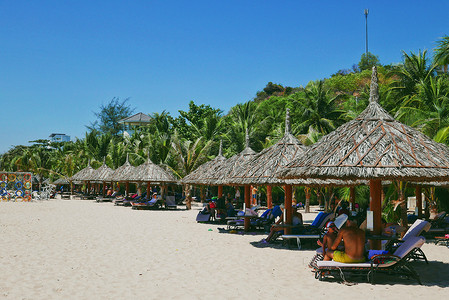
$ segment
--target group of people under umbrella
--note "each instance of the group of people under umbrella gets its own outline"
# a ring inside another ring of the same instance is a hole
[[[440,182],[449,180],[449,148],[445,145],[436,142],[420,132],[395,120],[379,103],[377,69],[373,66],[369,103],[366,109],[353,120],[344,124],[308,148],[303,145],[290,132],[290,121],[287,113],[284,137],[274,145],[258,153],[251,149],[247,138],[246,147],[243,151],[228,159],[224,158],[221,153],[213,160],[203,165],[180,181],[185,184],[206,185],[218,185],[218,197],[222,197],[222,185],[244,186],[245,190],[244,196],[245,206],[251,207],[251,185],[267,185],[267,207],[272,207],[271,192],[272,186],[284,186],[285,221],[287,225],[292,223],[292,186],[353,186],[361,184],[368,184],[370,188],[370,210],[373,216],[373,234],[380,235],[382,231],[382,181],[404,181],[413,182],[417,187],[416,192],[418,215],[422,216],[422,200],[419,182]],[[401,201],[402,219],[402,226],[407,227],[406,202]],[[374,241],[372,245],[373,249],[379,249],[381,241]],[[245,230],[249,229],[250,219],[245,217]],[[351,188],[351,202],[354,202],[354,189]],[[306,203],[310,195],[306,188]]]
[[[130,188],[129,183],[135,183],[141,185],[146,183],[146,193],[149,197],[152,193],[151,185],[156,184],[161,186],[161,191],[163,192],[167,184],[173,184],[177,183],[176,178],[169,172],[154,163],[148,158],[146,162],[136,167],[132,166],[129,161],[129,157],[128,155],[124,164],[115,170],[113,170],[107,166],[103,161],[103,165],[97,169],[92,168],[89,162],[88,166],[77,173],[71,178],[72,181],[85,182],[87,186],[87,190],[96,185],[100,187],[101,183],[103,188],[102,193],[104,197],[106,193],[107,182],[113,185],[121,182],[125,184],[125,195],[129,195]],[[114,187],[115,190],[119,190],[119,187]]]

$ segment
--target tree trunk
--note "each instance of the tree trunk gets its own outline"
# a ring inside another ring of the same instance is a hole
[[[310,203],[311,189],[308,187],[306,187],[305,190],[305,213],[309,213],[310,211]]]
[[[404,196],[404,192],[400,188],[399,195],[399,199],[397,200],[401,201],[400,205],[401,211],[401,226],[403,226],[407,231],[408,226],[407,213],[407,204]]]
[[[185,186],[185,197],[186,209],[189,210],[191,209],[191,205],[192,199],[190,191],[190,187],[187,183]]]

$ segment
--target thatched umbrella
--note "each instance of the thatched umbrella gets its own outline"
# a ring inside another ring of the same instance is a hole
[[[201,165],[191,173],[182,178],[181,183],[186,184],[210,185],[212,185],[216,183],[217,178],[213,179],[216,175],[217,170],[221,168],[226,160],[226,159],[222,154],[222,142],[220,141],[219,153],[214,159],[205,163]]]
[[[111,179],[112,173],[113,175],[114,170],[108,167],[105,162],[105,158],[102,165],[102,166],[92,172],[89,177],[89,181],[95,182],[98,183],[103,183],[103,197],[105,194],[105,182],[109,181],[113,181]]]
[[[126,194],[127,196],[129,192],[129,179],[131,175],[134,171],[135,167],[130,164],[129,161],[129,154],[127,154],[126,162],[121,166],[116,169],[106,180],[116,182],[125,182]]]
[[[449,148],[432,140],[420,132],[397,121],[384,110],[378,103],[379,99],[377,77],[377,69],[373,67],[370,95],[370,102],[366,109],[355,119],[341,126],[310,147],[303,157],[294,161],[279,173],[280,178],[330,178],[348,180],[363,179],[370,180],[371,206],[374,216],[374,234],[381,234],[381,180],[443,181],[449,179]]]
[[[71,181],[80,181],[87,182],[87,190],[89,193],[90,184],[89,180],[91,175],[95,170],[90,165],[90,161],[88,161],[88,166],[81,170],[71,177]]]
[[[290,132],[290,122],[289,109],[286,110],[285,131],[284,136],[274,145],[263,150],[252,158],[245,164],[239,165],[228,174],[224,180],[226,184],[243,185],[267,185],[267,204],[268,208],[272,208],[272,197],[271,195],[272,185],[284,185],[285,181],[280,179],[275,176],[276,172],[292,161],[292,159],[302,156],[306,149],[306,147],[294,136]]]
[[[220,140],[219,152],[217,156],[212,160],[205,163],[201,165],[196,169],[192,172],[184,177],[181,181],[182,184],[191,185],[195,184],[198,185],[216,185],[216,179],[213,179],[216,175],[217,170],[222,167],[226,159],[222,154],[222,141]],[[222,197],[222,185],[218,185],[218,197]],[[201,197],[203,197],[203,189],[201,189]]]
[[[159,166],[155,164],[149,158],[146,162],[142,164],[137,167],[135,167],[133,171],[129,173],[127,177],[129,181],[138,182],[147,182],[147,196],[150,196],[151,187],[151,183],[161,184],[170,183],[177,183],[177,179],[169,172],[168,172]]]
[[[254,150],[250,148],[249,144],[249,140],[248,129],[246,131],[246,138],[245,136],[246,145],[245,149],[241,152],[235,155],[223,162],[222,166],[218,168],[215,172],[215,174],[211,174],[210,178],[204,179],[212,184],[219,185],[227,184],[227,177],[238,169],[243,165],[245,165],[250,160],[257,154]],[[251,193],[249,185],[245,185],[245,190],[244,199],[245,207],[251,207]],[[245,231],[249,230],[250,224],[249,219],[245,217]]]

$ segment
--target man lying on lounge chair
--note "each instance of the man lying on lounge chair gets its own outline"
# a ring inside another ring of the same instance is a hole
[[[347,263],[355,263],[364,262],[365,260],[364,251],[365,253],[365,232],[357,227],[357,225],[352,219],[348,219],[345,227],[340,230],[334,242],[330,248],[330,251],[327,251],[324,260],[327,261],[333,260],[338,262]],[[337,251],[336,249],[342,240],[344,244],[344,251]]]

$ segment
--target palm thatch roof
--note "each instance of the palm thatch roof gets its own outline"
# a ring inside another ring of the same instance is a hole
[[[69,181],[66,179],[62,177],[58,179],[53,182],[54,185],[69,185]]]
[[[241,152],[235,155],[223,162],[222,166],[215,170],[215,173],[211,173],[209,178],[205,178],[206,184],[213,185],[220,185],[227,184],[227,177],[231,174],[242,165],[244,165],[250,160],[258,153],[249,147],[249,139],[248,130],[246,130],[246,145],[245,149]]]
[[[224,180],[225,184],[244,185],[263,185],[267,184],[272,185],[277,185],[284,184],[285,180],[280,179],[275,176],[277,171],[283,168],[294,159],[302,156],[306,150],[306,147],[294,136],[290,132],[290,123],[289,108],[286,112],[285,129],[285,135],[276,144],[263,150],[255,156],[251,156],[251,159],[246,164],[234,164],[235,168],[228,174]]]
[[[89,179],[91,175],[95,170],[90,165],[90,160],[88,163],[88,166],[81,170],[71,177],[71,180],[74,181],[89,181]]]
[[[90,174],[89,181],[102,182],[107,181],[111,181],[111,175],[113,174],[114,170],[113,170],[106,165],[105,161],[104,161],[102,166],[95,170]]]
[[[126,162],[121,166],[116,169],[110,176],[110,177],[105,179],[105,181],[130,181],[129,179],[130,175],[135,169],[135,167],[130,164],[129,161],[129,155],[127,155]]]
[[[366,109],[355,119],[341,126],[310,147],[303,157],[296,159],[279,172],[279,178],[331,178],[347,180],[358,179],[373,179],[417,181],[447,181],[449,177],[449,148],[432,140],[420,132],[397,121],[384,110],[378,103],[379,99],[377,77],[377,70],[374,66],[373,71],[370,94],[370,102]]]
[[[181,183],[186,184],[194,184],[205,185],[210,184],[210,179],[216,175],[216,171],[223,166],[226,159],[222,154],[222,142],[220,141],[219,153],[214,159],[203,164],[196,169],[192,172],[184,177],[181,181]]]
[[[165,183],[176,183],[177,181],[175,177],[171,173],[166,171],[162,168],[154,163],[148,158],[146,162],[136,167],[129,173],[128,173],[127,177],[129,181],[138,182]]]

